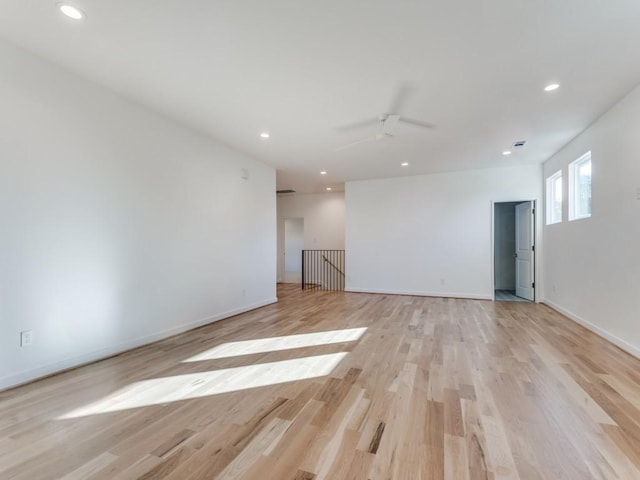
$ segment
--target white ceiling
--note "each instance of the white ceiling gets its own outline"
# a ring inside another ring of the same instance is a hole
[[[73,0],[88,16],[81,23],[65,18],[56,8],[56,0],[0,0],[0,36],[18,45],[268,163],[278,169],[278,188],[292,188],[300,192],[323,191],[328,185],[339,191],[347,180],[535,163],[546,160],[640,82],[640,3],[636,0],[361,0],[304,1],[300,0]],[[393,139],[367,142],[337,152],[335,148],[376,134],[377,126],[347,129],[341,128],[384,113],[397,113],[433,124],[432,130],[399,123]],[[527,139],[527,147],[507,158],[500,154],[516,140]],[[560,90],[546,94],[542,88],[553,80],[561,84]],[[258,137],[266,129],[272,135],[268,141]],[[330,172],[321,178],[320,169]]]

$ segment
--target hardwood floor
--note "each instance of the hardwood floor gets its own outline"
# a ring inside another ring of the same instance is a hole
[[[312,291],[300,292],[297,287],[281,286],[278,291],[280,302],[119,356],[0,394],[0,479],[276,479],[280,480],[345,479],[379,480],[456,479],[640,479],[640,361],[544,306],[535,304]]]

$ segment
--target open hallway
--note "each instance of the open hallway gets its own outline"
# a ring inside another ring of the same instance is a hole
[[[278,286],[279,302],[115,357],[0,393],[0,478],[5,479],[266,479],[290,480],[391,479],[640,479],[640,361],[545,306],[537,304],[330,292],[301,292],[296,285]]]

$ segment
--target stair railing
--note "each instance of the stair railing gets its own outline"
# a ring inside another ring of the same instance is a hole
[[[302,289],[314,289],[340,291],[344,291],[345,283],[345,250],[302,250]]]

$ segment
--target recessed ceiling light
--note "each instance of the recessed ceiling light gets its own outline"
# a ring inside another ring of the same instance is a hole
[[[548,92],[553,91],[559,88],[560,85],[556,83],[554,83],[547,85],[544,89],[544,91]]]
[[[404,162],[400,164],[402,165],[401,166],[405,167],[409,165],[409,164],[408,162]]]
[[[330,187],[326,187],[327,192],[328,191],[331,191],[333,189]]]
[[[504,156],[507,156],[512,154],[512,151],[508,150],[506,150],[502,152],[503,157]]]
[[[260,135],[261,138],[270,138],[270,134],[267,132],[262,132]]]
[[[322,175],[326,175],[327,173],[327,171],[326,171],[322,170],[324,171],[320,171],[321,176]]]
[[[76,7],[66,3],[61,3],[57,5],[61,12],[68,17],[74,20],[81,20],[86,16],[83,11]]]

